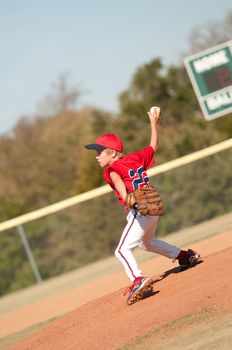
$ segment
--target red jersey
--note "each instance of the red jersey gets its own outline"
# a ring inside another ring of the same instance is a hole
[[[141,188],[149,184],[149,179],[146,170],[150,168],[151,166],[155,164],[154,155],[154,149],[150,146],[148,146],[143,149],[137,152],[131,153],[126,155],[119,159],[115,161],[108,167],[104,171],[104,178],[109,184],[114,191],[119,200],[121,205],[125,206],[125,201],[121,197],[117,190],[116,190],[112,181],[110,177],[110,172],[116,172],[120,176],[126,187],[127,193],[137,188]]]

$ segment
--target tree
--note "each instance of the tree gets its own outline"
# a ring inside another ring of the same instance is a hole
[[[201,26],[196,28],[190,33],[190,37],[189,42],[190,46],[187,55],[195,53],[203,50],[215,45],[217,45],[226,41],[231,40],[232,36],[232,9],[226,14],[225,18],[219,21],[212,20],[205,24]]]
[[[75,87],[70,88],[69,79],[69,73],[63,73],[58,77],[57,81],[52,84],[52,88],[51,93],[46,96],[39,104],[38,108],[40,114],[48,116],[53,115],[66,114],[77,110],[76,106],[81,94],[80,90]]]
[[[92,108],[87,108],[77,111],[74,107],[80,94],[77,89],[68,87],[66,76],[61,76],[53,92],[45,99],[43,113],[39,113],[32,118],[22,116],[13,129],[11,135],[0,138],[0,179],[1,183],[0,192],[0,214],[2,220],[7,219],[50,204],[102,184],[94,157],[90,157],[84,147],[85,142],[96,138],[98,133],[108,128],[111,114]]]

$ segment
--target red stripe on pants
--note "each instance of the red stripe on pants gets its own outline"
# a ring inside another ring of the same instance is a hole
[[[121,244],[118,250],[119,253],[123,259],[126,263],[132,274],[132,275],[134,278],[135,280],[136,276],[134,274],[132,269],[129,263],[123,255],[120,250],[123,244],[124,243],[127,236],[134,222],[135,218],[135,215],[133,219],[133,220],[125,235]]]

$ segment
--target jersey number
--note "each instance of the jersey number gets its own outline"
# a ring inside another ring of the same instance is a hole
[[[132,183],[134,189],[141,188],[145,185],[148,185],[149,183],[149,179],[143,167],[142,166],[138,168],[137,171],[136,171],[132,169],[129,170],[129,174],[130,178],[133,178]]]

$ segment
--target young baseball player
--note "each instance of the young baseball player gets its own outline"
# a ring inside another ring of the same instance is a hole
[[[148,113],[150,120],[151,132],[150,145],[137,152],[124,155],[122,142],[115,134],[103,134],[97,139],[95,143],[86,145],[86,148],[97,152],[96,159],[99,164],[104,170],[104,178],[113,189],[120,203],[125,209],[127,213],[127,222],[118,245],[116,249],[115,254],[124,267],[126,273],[132,283],[127,301],[128,305],[130,305],[141,299],[147,292],[152,290],[153,282],[152,278],[144,277],[139,267],[133,254],[134,249],[138,248],[159,254],[171,259],[178,259],[181,269],[186,269],[195,265],[201,256],[198,253],[190,249],[188,251],[182,250],[178,247],[154,238],[159,216],[141,215],[133,208],[131,209],[127,207],[126,198],[128,193],[133,190],[139,188],[148,187],[150,182],[146,172],[154,163],[154,154],[158,148],[158,127],[160,116],[160,107],[152,107]]]

